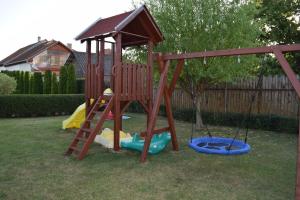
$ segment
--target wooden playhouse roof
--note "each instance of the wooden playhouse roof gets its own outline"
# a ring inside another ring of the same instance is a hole
[[[163,40],[163,36],[159,28],[148,10],[144,4],[143,6],[131,11],[120,14],[107,18],[98,20],[91,25],[74,39],[84,41],[88,39],[93,39],[114,36],[120,32],[124,33],[122,39],[122,46],[128,46],[146,44],[150,40],[155,43],[159,43]]]

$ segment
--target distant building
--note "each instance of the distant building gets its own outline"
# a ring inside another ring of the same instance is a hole
[[[38,42],[29,45],[22,48],[0,61],[0,71],[28,71],[33,72],[37,71],[42,72],[49,70],[59,75],[60,67],[66,64],[74,64],[75,69],[77,78],[84,78],[85,72],[85,66],[87,62],[87,56],[85,52],[79,52],[72,49],[72,45],[70,44],[65,45],[58,41],[53,40],[49,41],[45,40],[40,40],[40,37],[38,37]],[[104,69],[105,79],[110,79],[112,62],[112,56],[110,50],[105,49],[105,54]],[[92,56],[92,62],[96,64],[96,55],[95,52]]]
[[[2,70],[13,71],[32,71],[30,72],[38,71],[43,72],[49,70],[53,72],[58,73],[60,69],[60,67],[64,65],[66,61],[72,53],[72,50],[59,41],[51,40],[52,41],[42,40],[39,38],[38,42],[29,45],[22,48],[0,61],[0,66]]]

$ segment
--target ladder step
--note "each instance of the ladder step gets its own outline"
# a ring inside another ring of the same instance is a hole
[[[70,147],[71,151],[72,150],[77,154],[79,154],[81,151],[82,150],[75,147]]]
[[[77,137],[76,139],[79,141],[86,142],[87,139],[83,137]]]
[[[100,115],[104,112],[98,111],[93,111],[93,113],[97,115]]]
[[[83,128],[81,129],[83,132],[90,133],[91,133],[93,129],[89,128]]]

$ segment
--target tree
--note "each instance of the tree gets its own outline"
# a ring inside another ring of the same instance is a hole
[[[49,70],[48,69],[45,73],[44,77],[43,88],[43,93],[46,94],[50,94],[51,92],[51,83],[52,79],[51,81],[52,72]]]
[[[39,72],[34,72],[33,77],[33,94],[43,94],[43,85],[42,74]]]
[[[70,94],[74,94],[76,91],[76,77],[75,72],[74,65],[71,64],[66,66],[67,70],[67,76],[66,93]]]
[[[260,24],[253,20],[257,10],[251,1],[241,1],[237,0],[233,1],[221,0],[147,0],[146,3],[150,6],[150,10],[163,33],[165,38],[164,42],[158,45],[155,51],[166,52],[176,52],[180,53],[184,52],[203,51],[232,48],[245,47],[254,47],[258,45],[256,39],[260,33]],[[197,116],[196,124],[197,128],[203,127],[201,112],[201,96],[206,88],[210,85],[228,82],[232,82],[238,79],[250,76],[257,66],[257,60],[255,56],[248,56],[242,58],[238,61],[237,57],[219,58],[207,58],[199,60],[187,60],[179,80],[179,85],[190,94],[195,101],[197,106]],[[175,65],[170,65],[173,70]]]
[[[58,94],[58,84],[57,77],[55,73],[54,72],[52,76],[51,87],[51,94]]]
[[[29,78],[29,73],[27,70],[24,75],[24,93],[27,94],[29,93],[29,85],[30,79],[29,81],[30,76]]]
[[[259,38],[263,43],[268,44],[285,44],[300,43],[300,0],[278,0],[274,1],[266,0],[256,0],[258,11],[256,18],[264,23],[263,30],[263,34],[261,34]],[[299,70],[300,62],[300,53],[287,53],[286,56],[287,59],[296,73],[300,73],[300,68]],[[281,67],[279,65],[277,61],[274,57],[269,56],[267,61],[268,69],[267,73],[271,74],[275,74],[282,73]]]
[[[20,71],[15,71],[14,74],[15,79],[17,84],[16,88],[15,93],[20,94],[21,92],[21,76],[20,78],[21,74]]]
[[[62,66],[60,69],[59,80],[59,92],[60,94],[64,94],[68,91],[66,91],[67,85],[67,79],[68,73],[67,75],[67,70],[66,66]]]
[[[33,74],[30,74],[29,83],[29,94],[34,94],[34,88],[33,90],[34,81]]]
[[[20,80],[20,94],[24,94],[24,78],[25,74],[24,76],[24,71],[21,71],[20,74],[20,78],[19,76]]]
[[[0,94],[3,95],[10,94],[14,92],[16,88],[17,84],[16,80],[14,78],[7,75],[3,73],[0,73]]]

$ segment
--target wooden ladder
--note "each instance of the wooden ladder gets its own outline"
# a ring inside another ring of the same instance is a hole
[[[83,159],[84,157],[87,153],[89,149],[89,147],[93,142],[97,134],[100,130],[106,118],[111,110],[112,109],[114,96],[105,96],[101,95],[94,104],[93,106],[81,127],[77,132],[69,147],[65,154],[67,156],[71,155],[73,153],[76,155],[79,160]],[[109,100],[109,101],[107,105],[103,112],[98,111],[102,100],[105,100]],[[97,122],[95,126],[96,127],[90,128],[91,123],[93,120],[95,116],[100,115],[100,117]]]

